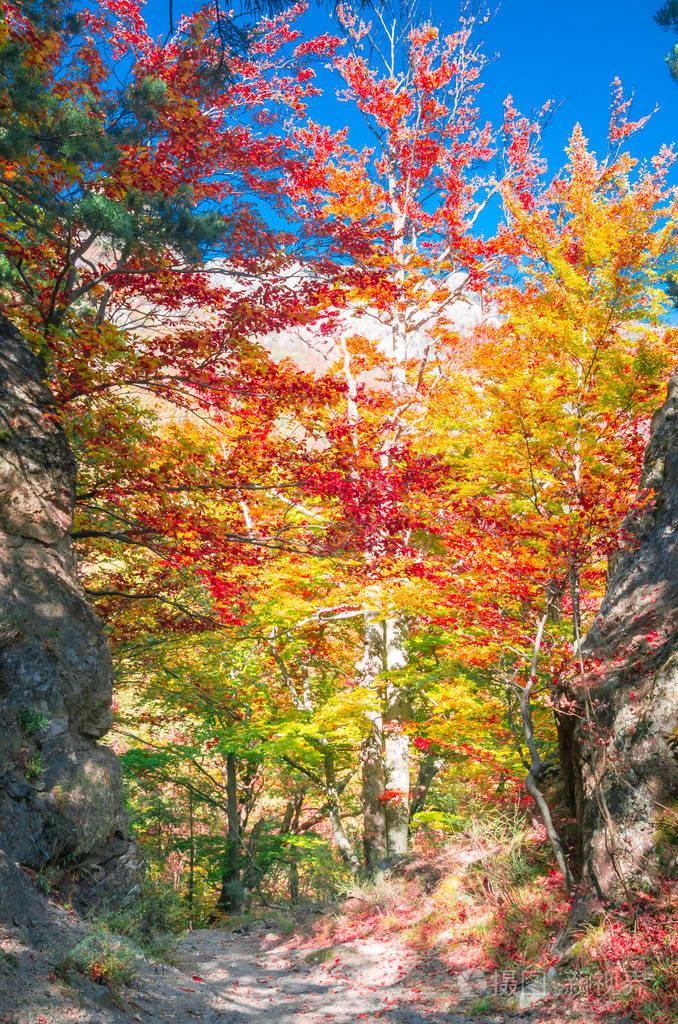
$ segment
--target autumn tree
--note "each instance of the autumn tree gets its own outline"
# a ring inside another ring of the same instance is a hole
[[[47,357],[50,381],[80,462],[77,536],[115,564],[128,566],[93,588],[111,599],[145,601],[154,596],[180,615],[203,610],[200,600],[184,612],[170,598],[184,584],[189,548],[193,563],[193,593],[200,595],[195,566],[202,556],[204,574],[224,557],[223,544],[248,549],[255,541],[242,527],[241,490],[266,487],[268,467],[281,464],[280,436],[271,439],[272,426],[285,409],[313,402],[309,378],[289,367],[275,365],[254,338],[305,317],[317,290],[308,280],[290,285],[292,234],[267,226],[262,214],[266,205],[283,222],[289,201],[280,185],[292,159],[283,134],[272,127],[314,92],[312,64],[315,55],[332,51],[331,40],[304,42],[283,16],[263,20],[246,54],[233,50],[227,69],[212,32],[192,30],[209,23],[209,11],[184,20],[173,38],[164,43],[152,40],[136,6],[106,1],[93,8],[66,5],[4,6],[1,104],[6,127],[0,146],[0,219],[3,255],[3,310]],[[291,438],[287,444],[290,477],[294,473]],[[221,430],[221,446],[211,444]],[[301,4],[288,17],[301,16]]]
[[[171,39],[152,40],[137,5],[104,0],[94,6],[5,4],[1,33],[0,101],[5,128],[0,145],[0,223],[3,309],[46,358],[47,373],[80,465],[74,538],[79,542],[85,588],[109,623],[114,641],[142,651],[171,638],[177,651],[188,636],[240,630],[253,600],[247,574],[261,572],[261,553],[306,547],[304,537],[289,538],[284,520],[305,459],[306,441],[280,425],[310,414],[328,390],[288,363],[276,364],[256,339],[307,317],[317,302],[318,284],[296,272],[302,246],[310,261],[319,254],[313,238],[284,228],[291,206],[284,175],[304,172],[285,134],[315,90],[313,62],[336,46],[330,38],[303,41],[293,23],[305,7],[262,20],[246,48],[226,48],[206,9],[183,21]],[[186,792],[194,794],[196,765],[184,758]],[[229,822],[228,855],[239,844]],[[242,739],[240,778],[249,755]],[[228,771],[234,751],[220,748]],[[224,803],[228,818],[232,809],[231,786]],[[224,795],[211,793],[214,807]]]
[[[468,497],[483,533],[468,549],[463,566],[464,580],[476,587],[476,613],[492,627],[485,634],[487,670],[503,681],[524,748],[527,788],[541,812],[565,877],[573,883],[539,785],[547,768],[542,740],[533,727],[533,701],[553,701],[574,660],[581,672],[582,631],[601,602],[608,556],[625,540],[622,525],[635,501],[649,421],[675,360],[675,335],[662,324],[666,298],[661,283],[674,261],[672,245],[677,210],[675,191],[666,181],[674,156],[666,148],[645,167],[621,149],[626,139],[644,123],[628,121],[628,105],[615,86],[608,158],[598,161],[577,125],[571,137],[564,170],[527,202],[509,188],[503,194],[520,243],[517,282],[496,294],[497,317],[483,327],[473,359],[475,402],[468,407]],[[571,783],[566,754],[572,725],[566,700],[556,712],[566,782]],[[477,653],[479,636],[469,631],[470,645]]]
[[[410,809],[410,746],[407,724],[412,715],[406,679],[408,637],[421,609],[407,603],[405,579],[420,558],[419,541],[432,526],[429,514],[434,492],[442,483],[422,425],[436,390],[466,342],[458,324],[461,308],[477,309],[490,283],[499,275],[507,249],[508,232],[484,239],[477,230],[479,218],[505,181],[519,192],[529,186],[538,165],[530,149],[539,125],[520,118],[508,100],[500,132],[478,121],[477,96],[484,59],[472,40],[473,18],[463,18],[455,32],[444,39],[431,23],[419,23],[414,4],[376,9],[369,22],[344,4],[337,13],[347,43],[333,61],[340,97],[361,114],[374,147],[354,154],[345,139],[312,165],[311,186],[302,191],[298,208],[309,222],[328,217],[336,236],[361,241],[363,246],[327,295],[325,356],[346,389],[345,408],[327,432],[329,470],[317,472],[316,488],[339,499],[329,539],[360,555],[363,585],[364,651],[356,672],[359,683],[373,692],[362,753],[366,860],[371,871],[407,852]],[[298,133],[298,144],[320,154],[325,129],[313,124]],[[501,152],[502,171],[496,175],[493,162]]]

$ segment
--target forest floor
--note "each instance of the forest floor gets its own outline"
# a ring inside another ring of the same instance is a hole
[[[136,966],[133,978],[116,997],[104,986],[75,972],[63,973],[54,954],[56,940],[65,949],[82,938],[82,924],[60,908],[52,906],[50,925],[35,933],[30,946],[6,930],[1,931],[0,1021],[9,1024],[189,1024],[193,1021],[205,1024],[357,1024],[386,1021],[394,1024],[498,1024],[515,1019],[527,1023],[545,1018],[534,1012],[479,1012],[483,1000],[475,995],[478,979],[465,972],[454,975],[434,950],[418,954],[393,936],[364,938],[327,947],[297,934],[288,936],[269,930],[265,921],[257,921],[244,932],[222,929],[191,930],[172,952],[173,965],[143,959]]]
[[[86,920],[53,899],[45,899],[45,918],[23,933],[0,925],[0,1024],[360,1024],[674,1024],[678,1019],[678,888],[674,883],[637,903],[635,919],[606,908],[574,925],[560,875],[552,870],[540,830],[529,828],[508,841],[485,835],[468,836],[432,850],[420,850],[379,886],[356,886],[341,900],[278,911],[261,908],[247,917],[226,919],[222,927],[192,930],[144,953],[101,916]],[[568,920],[573,930],[570,943],[561,942]]]

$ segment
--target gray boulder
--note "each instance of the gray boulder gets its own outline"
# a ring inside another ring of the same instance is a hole
[[[642,475],[641,490],[653,492],[651,503],[625,523],[625,542],[610,560],[606,597],[582,647],[588,672],[583,685],[575,683],[566,695],[574,702],[576,714],[559,715],[561,762],[577,818],[581,858],[585,875],[601,899],[623,902],[637,887],[651,886],[659,874],[676,873],[678,851],[678,379],[671,380],[667,401],[654,417]]]
[[[70,535],[75,497],[76,465],[66,437],[55,413],[52,396],[43,379],[45,370],[7,320],[0,317],[0,849],[7,867],[18,864],[36,874],[48,868],[64,872],[75,886],[79,865],[116,839],[125,846],[125,867],[119,875],[114,859],[95,878],[89,871],[86,886],[92,894],[98,884],[119,896],[133,885],[140,858],[130,853],[122,808],[120,763],[111,750],[96,743],[111,726],[112,667],[110,649],[101,623],[86,601],[80,584]],[[5,885],[0,895],[0,920],[5,912],[15,920],[18,912],[16,900]]]

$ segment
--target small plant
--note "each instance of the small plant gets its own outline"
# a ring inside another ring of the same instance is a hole
[[[490,995],[480,995],[474,999],[465,1006],[466,1011],[471,1014],[484,1014],[492,1012],[496,1009],[496,1000]]]
[[[34,708],[28,707],[23,707],[19,713],[18,718],[19,726],[26,735],[33,735],[39,733],[45,729],[48,723],[48,718],[46,714]]]
[[[296,925],[293,919],[275,911],[266,915],[266,920],[270,928],[274,931],[279,933],[284,936],[289,936],[295,931]]]
[[[66,955],[57,965],[57,972],[66,978],[70,972],[74,972],[99,984],[106,986],[115,998],[120,995],[124,986],[130,982],[136,971],[139,958],[137,951],[128,943],[112,935],[102,925],[95,925],[91,932]]]
[[[40,752],[34,752],[26,756],[25,778],[30,781],[35,780],[40,774],[42,770],[42,756]]]
[[[612,917],[603,913],[594,921],[588,923],[581,931],[572,947],[571,954],[579,959],[579,970],[593,969],[590,965],[600,954],[608,940],[608,933],[612,926]]]
[[[336,958],[337,951],[337,947],[333,946],[329,946],[314,950],[309,953],[304,957],[304,961],[309,964],[316,966],[327,962]]]
[[[172,963],[177,934],[184,929],[184,912],[178,895],[172,887],[160,880],[153,880],[148,875],[143,878],[139,892],[133,901],[123,907],[101,907],[89,919],[93,926],[106,932],[124,936],[152,957]]]

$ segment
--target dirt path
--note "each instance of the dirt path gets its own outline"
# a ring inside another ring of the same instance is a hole
[[[510,1019],[504,1014],[472,1015],[455,1012],[460,994],[468,994],[465,980],[451,977],[445,967],[430,950],[423,957],[388,940],[373,939],[310,950],[301,946],[298,937],[286,938],[271,932],[240,934],[217,930],[194,931],[181,943],[178,962],[196,992],[211,997],[213,1020],[236,1024],[357,1024],[383,1022],[395,1024],[496,1024]],[[524,1022],[528,1015],[518,1015]]]
[[[433,1009],[433,1000],[440,1010],[446,1011],[449,1003],[431,990],[430,970],[425,971],[413,955],[375,940],[334,947],[327,953],[310,953],[311,958],[327,957],[323,963],[308,963],[306,950],[295,949],[294,943],[271,934],[258,937],[235,936],[222,932],[196,932],[183,943],[182,953],[189,974],[200,977],[223,1005],[228,1019],[235,1024],[263,1024],[268,1021],[278,1024],[331,1021],[343,1024],[382,1019],[405,1024],[417,1024],[424,1021],[450,1020],[448,1013],[438,1014]]]
[[[299,937],[286,938],[260,928],[244,934],[223,930],[192,931],[178,946],[174,966],[144,963],[118,1006],[103,987],[83,978],[66,984],[52,973],[54,954],[49,932],[42,933],[37,944],[27,948],[6,932],[1,943],[6,957],[0,968],[0,1021],[15,1024],[268,1024],[454,1024],[498,1024],[515,1019],[530,1021],[530,1015],[460,1012],[459,996],[466,994],[463,979],[451,975],[432,950],[420,955],[401,947],[393,940],[365,939],[327,949],[301,947]]]

